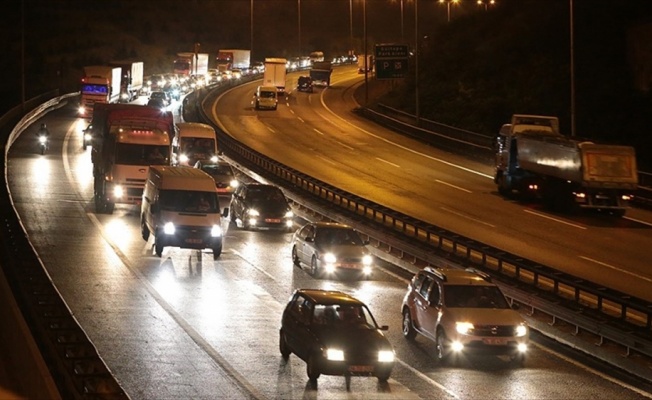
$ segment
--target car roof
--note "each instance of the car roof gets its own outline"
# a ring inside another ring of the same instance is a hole
[[[350,226],[342,223],[332,222],[324,222],[320,221],[318,222],[314,222],[313,225],[319,229],[320,228],[334,228],[351,229],[355,229]]]
[[[488,276],[477,272],[468,270],[451,268],[438,268],[426,267],[424,271],[438,278],[438,279],[443,280],[445,285],[468,285],[491,286],[495,286],[495,284],[491,283]]]
[[[364,305],[364,303],[357,299],[343,292],[339,291],[316,289],[297,289],[296,292],[301,294],[310,299],[317,304],[332,305],[330,304],[353,305]]]

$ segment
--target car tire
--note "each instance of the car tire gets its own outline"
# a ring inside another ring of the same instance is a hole
[[[410,312],[408,308],[405,308],[403,312],[403,318],[402,327],[403,335],[406,339],[411,341],[415,339],[417,331],[414,328]]]
[[[391,370],[390,372],[385,372],[381,373],[376,376],[379,382],[384,383],[386,383],[389,379],[391,374]]]
[[[299,260],[296,248],[296,246],[293,246],[292,249],[292,260],[294,265],[300,268],[301,267],[300,260]]]
[[[319,268],[317,264],[317,258],[313,255],[312,259],[311,260],[310,271],[312,276],[317,278],[318,277],[320,276],[320,272]]]
[[[524,366],[525,360],[525,354],[521,353],[518,353],[510,355],[510,363],[515,366],[520,367]]]
[[[220,245],[215,247],[212,249],[213,255],[213,260],[217,260],[220,256],[222,252],[222,247],[223,247],[220,243]]]
[[[435,347],[436,354],[435,356],[438,363],[445,363],[448,353],[448,341],[445,332],[440,327],[437,331],[435,341],[436,349]]]
[[[155,239],[155,246],[154,244],[155,250],[155,254],[159,257],[163,256],[162,255],[163,249],[164,247],[162,243],[157,236]]]
[[[308,359],[306,364],[307,366],[307,374],[309,379],[312,383],[316,383],[321,374],[320,370],[318,365],[317,356],[313,354],[311,354]]]
[[[145,223],[144,218],[141,218],[141,235],[143,239],[143,240],[148,241],[150,234],[150,232]]]
[[[279,343],[279,348],[281,355],[283,359],[287,360],[291,354],[291,350],[288,345],[286,337],[283,331],[280,332]]]

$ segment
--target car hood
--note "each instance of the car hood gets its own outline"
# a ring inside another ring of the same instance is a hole
[[[268,212],[272,213],[289,211],[291,209],[287,203],[281,202],[257,201],[251,201],[251,207],[261,212]]]
[[[361,257],[370,253],[365,246],[355,245],[351,245],[348,244],[344,245],[321,245],[317,246],[321,253],[332,253],[339,257],[356,258]]]
[[[461,322],[469,322],[478,325],[518,325],[525,322],[518,312],[512,309],[471,308],[449,308],[448,311],[453,320]]]
[[[392,349],[391,345],[385,336],[377,329],[361,328],[348,326],[344,327],[331,326],[319,327],[316,333],[322,344],[327,347],[338,347],[345,351],[358,351],[365,349],[370,351],[383,350],[388,350]]]

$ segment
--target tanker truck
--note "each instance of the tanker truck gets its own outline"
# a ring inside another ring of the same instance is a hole
[[[142,194],[150,165],[169,165],[171,154],[171,138],[174,134],[173,115],[168,111],[162,111],[155,107],[130,104],[117,104],[95,103],[92,122],[92,143],[91,160],[93,165],[95,209],[97,213],[112,213],[116,203],[139,204],[142,200]]]
[[[541,200],[547,208],[559,211],[569,211],[580,208],[602,210],[618,216],[623,216],[629,206],[629,201],[639,185],[635,151],[633,147],[627,146],[595,143],[565,136],[560,133],[558,118],[553,116],[514,114],[510,123],[502,126],[496,142],[495,175],[494,180],[497,185],[499,193],[507,197],[516,192],[523,197]]]

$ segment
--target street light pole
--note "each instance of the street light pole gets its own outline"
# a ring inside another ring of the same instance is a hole
[[[574,26],[573,19],[574,21],[573,10],[573,0],[569,0],[570,10],[570,66],[571,88],[571,136],[575,136],[576,132],[575,109],[575,76],[574,72],[575,68],[574,63]]]
[[[352,1],[354,0],[349,0],[349,7],[350,27],[350,48],[349,50],[350,54],[348,55],[352,56],[354,55],[353,40],[353,32],[352,13]]]
[[[420,114],[419,91],[419,40],[418,17],[418,0],[414,0],[415,14],[415,113],[417,125],[421,124],[420,123]]]
[[[253,55],[254,26],[253,19],[254,21],[253,15],[254,11],[253,4],[253,0],[250,0],[250,54]]]
[[[364,49],[364,53],[365,61],[364,59],[365,77],[365,108],[368,103],[368,69],[369,71],[368,64],[367,45],[367,32],[366,19],[367,15],[366,8],[366,1],[368,0],[363,0],[363,33]]]
[[[301,5],[301,0],[297,0],[298,2],[298,30],[299,54],[299,55],[303,54],[301,52],[301,8],[300,3]]]
[[[401,16],[401,43],[403,43],[405,42],[404,37],[404,0],[400,0]]]

